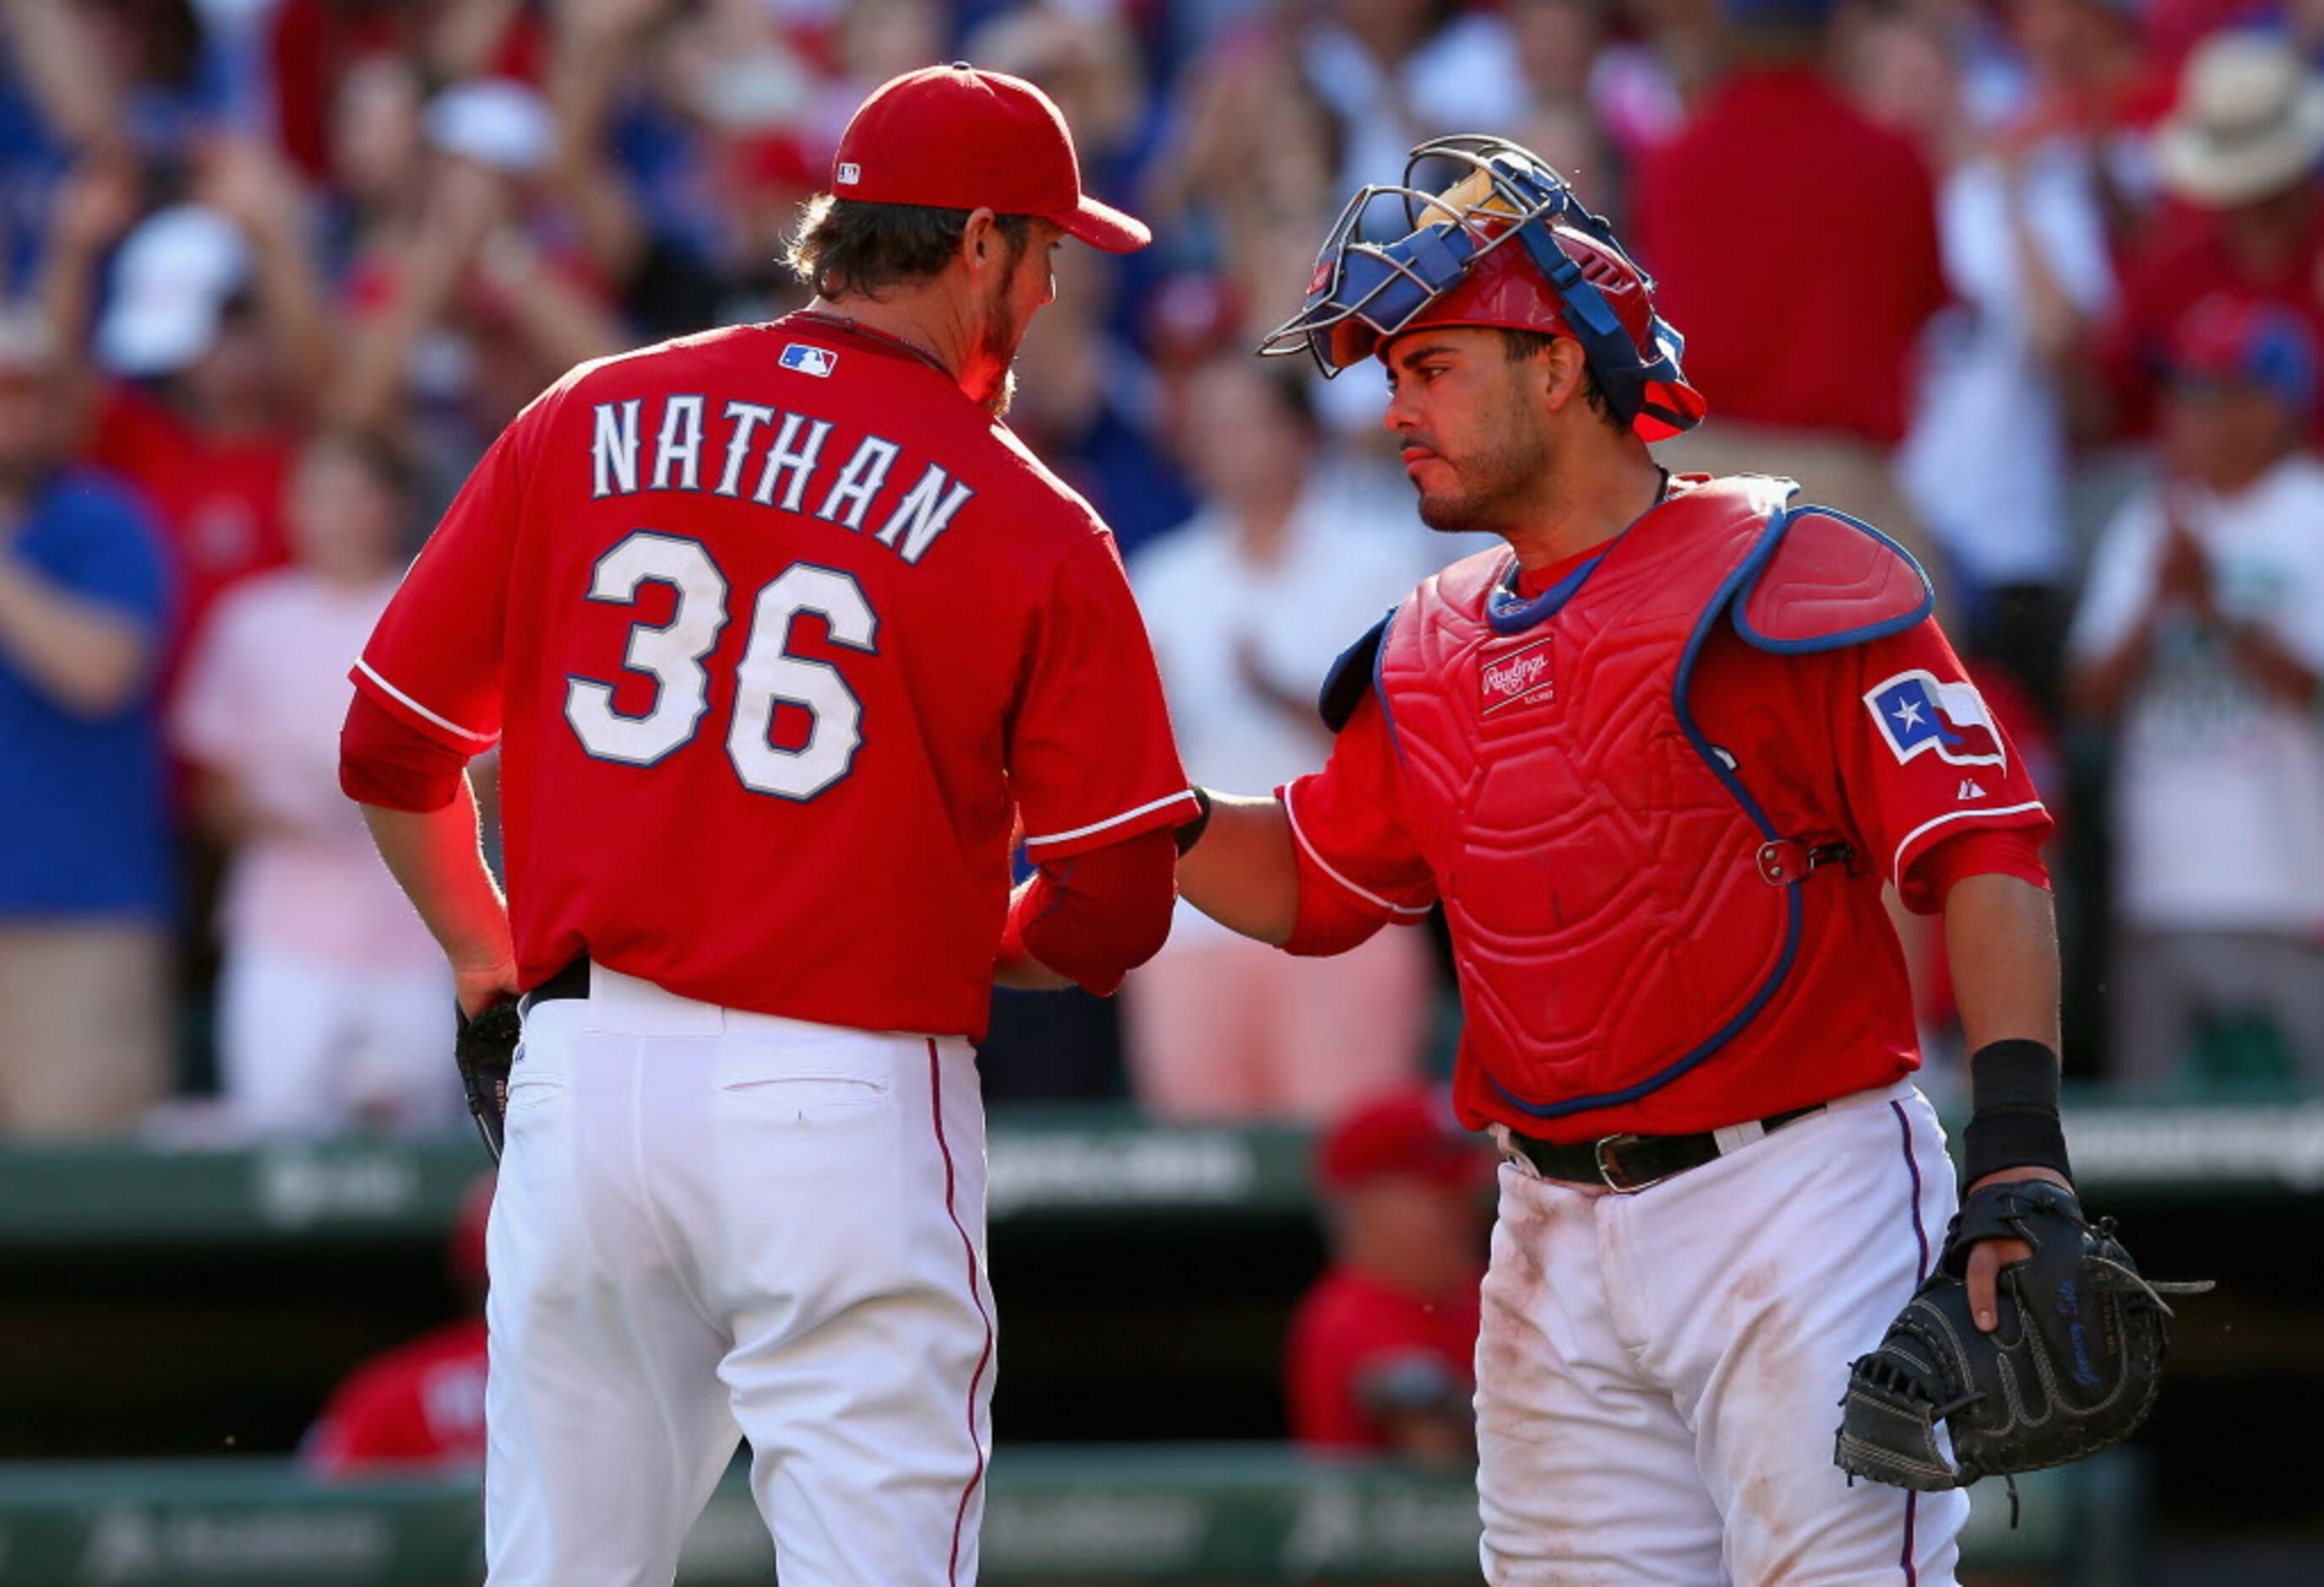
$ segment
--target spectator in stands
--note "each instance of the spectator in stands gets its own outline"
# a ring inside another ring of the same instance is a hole
[[[56,190],[69,170],[71,151],[118,132],[118,97],[100,64],[98,48],[89,20],[73,0],[20,0],[19,4],[0,6],[0,290],[12,298],[28,288],[40,256]]]
[[[2115,427],[2135,434],[2144,432],[2172,335],[2192,304],[2220,291],[2273,300],[2301,316],[2312,335],[2324,336],[2324,203],[2319,203],[2316,171],[2324,152],[2324,80],[2282,42],[2253,32],[2227,32],[2208,40],[2189,60],[2179,102],[2154,138],[2154,168],[2171,204],[2125,263],[2120,309],[2097,346],[2097,376],[2112,404]]]
[[[1566,175],[1588,185],[1593,206],[1620,224],[1628,216],[1622,192],[1628,171],[1615,162],[1616,138],[1636,136],[1639,131],[1627,117],[1628,88],[1620,78],[1631,57],[1626,51],[1609,68],[1606,32],[1610,8],[1606,0],[1514,0],[1508,8],[1513,47],[1526,82],[1530,105],[1516,125],[1517,140]]]
[[[1919,534],[1891,475],[1890,452],[1904,434],[1910,364],[1925,323],[1947,299],[1930,174],[1918,152],[1900,134],[1877,125],[1846,101],[1823,70],[1831,0],[1722,0],[1726,71],[1683,132],[1646,161],[1634,199],[1636,250],[1659,281],[1662,312],[1687,330],[1687,373],[1710,402],[1711,422],[1660,452],[1672,466],[1715,473],[1777,472],[1800,479],[1806,497],[1858,515],[1911,544]]]
[[[2091,715],[2118,722],[2113,789],[2117,942],[2112,973],[2114,1060],[2124,1080],[2150,1089],[2177,1078],[2208,1023],[2264,1016],[2312,1085],[2324,1085],[2324,469],[2304,443],[2318,397],[2318,345],[2300,316],[2281,306],[2215,296],[2192,309],[2175,337],[2162,415],[2163,483],[2127,504],[2100,543],[2071,639],[2078,702]]]
[[[1322,1142],[1316,1163],[1332,1254],[1331,1265],[1300,1302],[1288,1335],[1286,1377],[1292,1437],[1311,1449],[1396,1453],[1438,1466],[1471,1463],[1475,1446],[1471,1401],[1491,1158],[1478,1138],[1459,1130],[1444,1096],[1415,1089],[1378,1097],[1338,1120]]]
[[[1513,125],[1524,111],[1528,97],[1506,18],[1492,10],[1463,7],[1443,0],[1331,0],[1304,29],[1299,55],[1306,78],[1340,122],[1343,159],[1333,190],[1348,191],[1367,182],[1397,180],[1411,146],[1429,135]]]
[[[179,625],[162,669],[166,687],[217,598],[236,581],[287,560],[280,506],[308,401],[326,380],[333,340],[323,314],[303,192],[295,175],[253,142],[220,139],[205,143],[191,173],[190,200],[138,217],[152,170],[102,147],[86,156],[59,198],[42,287],[51,322],[71,338],[88,327],[97,258],[119,236],[102,314],[94,317],[93,361],[108,381],[88,446],[90,459],[127,479],[152,500],[172,549],[180,594]]]
[[[1106,318],[1117,275],[1107,257],[1086,249],[1061,251],[1053,268],[1060,282],[1056,299],[1028,328],[1017,361],[1018,386],[1010,414],[1010,427],[1044,462],[1092,503],[1113,531],[1119,548],[1126,556],[1185,518],[1194,505],[1187,485],[1159,442],[1152,378],[1133,347],[1109,331]]]
[[[1173,100],[1165,147],[1149,171],[1143,212],[1155,216],[1158,247],[1194,273],[1222,279],[1251,342],[1296,306],[1318,243],[1341,197],[1333,184],[1346,143],[1340,120],[1302,71],[1295,40],[1268,29],[1245,29],[1229,36],[1181,79]]]
[[[605,281],[568,237],[566,219],[548,185],[558,131],[546,101],[521,82],[493,78],[454,84],[429,101],[422,122],[428,145],[426,201],[415,225],[382,234],[355,263],[345,290],[354,321],[343,366],[326,403],[326,415],[341,425],[421,443],[430,477],[462,475],[488,439],[532,397],[574,364],[619,350],[630,341],[610,307]],[[410,424],[415,402],[423,423],[416,433]]]
[[[263,1135],[326,1136],[358,1125],[404,1132],[442,1130],[458,1121],[460,1092],[446,1056],[452,1036],[451,987],[438,950],[385,869],[337,780],[338,731],[353,693],[347,677],[400,577],[410,503],[407,469],[382,441],[349,432],[310,441],[293,477],[288,512],[297,565],[248,580],[221,600],[191,662],[171,722],[175,749],[197,768],[197,816],[233,857],[218,924],[224,947],[217,1038],[226,1108],[234,1124]]]
[[[485,1451],[484,1400],[488,1351],[484,1306],[487,1288],[486,1235],[494,1183],[488,1175],[472,1185],[464,1199],[448,1251],[450,1278],[465,1306],[461,1318],[362,1363],[336,1389],[300,1448],[301,1462],[318,1477],[341,1480],[453,1471],[481,1471]]]
[[[115,482],[96,472],[62,469],[68,417],[59,398],[66,361],[44,321],[26,309],[0,312],[0,1132],[53,1135],[104,1132],[128,1127],[169,1084],[171,1023],[167,970],[168,860],[152,673],[168,621],[168,576],[161,540],[142,505]]]
[[[1328,747],[1314,700],[1333,659],[1417,582],[1426,546],[1397,521],[1368,511],[1345,486],[1337,457],[1319,445],[1302,370],[1259,364],[1239,350],[1217,355],[1194,374],[1185,394],[1185,450],[1206,498],[1200,512],[1132,560],[1131,576],[1158,662],[1189,775],[1218,786],[1269,787],[1290,778]],[[1339,959],[1296,959],[1238,937],[1182,904],[1165,949],[1131,975],[1124,997],[1130,1067],[1139,1099],[1154,1116],[1174,1119],[1322,1119],[1418,1072],[1425,1048],[1431,977],[1425,933],[1386,931]]]
[[[326,245],[331,279],[338,281],[357,258],[420,226],[427,201],[425,147],[420,125],[426,89],[417,65],[404,55],[380,49],[351,61],[338,77],[329,106]]]
[[[1943,37],[1905,14],[1860,29],[1865,98],[1876,115],[1912,135],[1942,171],[1938,196],[1941,247],[1952,301],[1930,322],[1922,346],[1918,401],[1899,463],[1900,482],[1944,564],[1955,605],[1952,633],[1968,656],[2002,668],[2052,722],[2060,707],[2057,665],[2075,556],[2068,519],[2068,436],[2060,372],[2089,326],[2110,309],[2114,282],[2090,147],[2077,129],[2023,123],[1994,136],[1974,125]],[[2098,0],[2070,0],[2095,11]]]

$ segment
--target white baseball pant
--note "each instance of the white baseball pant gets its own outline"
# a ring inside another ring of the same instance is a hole
[[[1958,1535],[1969,1511],[1964,1493],[1920,1494],[1844,1478],[1832,1459],[1849,1363],[1875,1346],[1938,1255],[1955,1202],[1954,1176],[1933,1110],[1908,1084],[1855,1095],[1634,1195],[1545,1181],[1518,1160],[1504,1162],[1477,1359],[1482,1567],[1492,1587],[1767,1587],[1784,1582],[1831,1587],[1943,1587],[1954,1582]]]
[[[784,1587],[956,1587],[975,1581],[995,1344],[984,1251],[985,1134],[972,1049],[962,1040],[859,1031],[735,1011],[681,998],[597,966],[588,997],[533,1005],[510,1090],[506,1151],[487,1235],[491,1278],[486,1536],[489,1587],[667,1587],[685,1538],[742,1435],[751,1442],[752,1492],[774,1539]]]

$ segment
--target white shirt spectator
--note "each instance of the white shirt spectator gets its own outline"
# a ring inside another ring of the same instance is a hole
[[[263,831],[237,849],[218,924],[226,940],[289,951],[348,969],[435,968],[441,954],[380,860],[356,807],[338,789],[338,732],[354,692],[346,676],[395,587],[394,581],[355,593],[337,589],[308,571],[290,569],[256,577],[220,603],[208,634],[194,657],[171,725],[178,752],[201,765],[226,769],[244,790]]]
[[[448,1058],[453,1026],[450,979],[440,952],[379,858],[358,810],[337,786],[338,731],[354,692],[346,676],[394,589],[394,579],[353,591],[295,567],[251,579],[222,598],[194,655],[171,725],[177,749],[193,761],[231,780],[254,830],[237,844],[219,918],[225,961],[219,991],[218,1045],[226,1115],[236,1128],[264,1135],[327,1136],[361,1121],[401,1131],[439,1131],[456,1121],[460,1093]]]
[[[1238,548],[1234,526],[1213,506],[1144,549],[1130,565],[1132,582],[1158,661],[1184,763],[1193,780],[1206,786],[1254,792],[1267,790],[1314,769],[1328,751],[1329,738],[1312,706],[1333,661],[1402,598],[1429,569],[1433,546],[1408,525],[1359,508],[1319,470],[1294,509],[1280,557],[1269,567],[1254,563]],[[1231,936],[1182,901],[1172,939]],[[1304,704],[1296,715],[1273,693]]]
[[[2324,928],[2324,719],[2268,695],[2235,666],[2217,639],[2187,625],[2158,633],[2153,662],[2124,710],[2115,773],[2117,912],[2130,927],[2152,930],[2262,931],[2306,937]],[[2236,496],[2223,499],[2192,488],[2178,498],[2180,521],[2209,556],[2217,604],[2228,619],[2264,627],[2311,669],[2324,669],[2324,465],[2305,456],[2285,461]],[[2076,658],[2096,658],[2116,647],[2151,605],[2167,523],[2161,498],[2152,492],[2128,503],[2101,539],[2069,644]]]
[[[1932,319],[1924,339],[1925,372],[1915,419],[1898,461],[1900,481],[1923,521],[1962,569],[1982,585],[2062,585],[2072,562],[2064,504],[2068,444],[2056,380],[2030,347],[2023,268],[2011,217],[2010,172],[1988,158],[1966,163],[1946,176],[1939,194],[1940,238],[1947,278],[1958,301]],[[2075,144],[2057,140],[2030,153],[2016,178],[2015,203],[2047,270],[2069,301],[2087,319],[2102,318],[2115,293],[2101,215],[2084,153]]]
[[[1411,147],[1426,137],[1514,125],[1526,111],[1529,96],[1506,20],[1497,14],[1470,11],[1441,27],[1397,62],[1391,82],[1374,56],[1351,34],[1331,24],[1315,29],[1304,42],[1304,62],[1309,81],[1341,123],[1346,140],[1340,187],[1348,193],[1365,184],[1399,182]]]

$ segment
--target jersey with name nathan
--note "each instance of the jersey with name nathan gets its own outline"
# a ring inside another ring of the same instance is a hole
[[[1019,821],[1030,859],[1046,863],[1192,817],[1151,653],[1110,535],[1090,509],[942,372],[902,346],[818,316],[703,334],[582,367],[533,402],[489,451],[412,568],[355,671],[358,687],[412,727],[470,755],[503,740],[504,857],[521,983],[533,986],[579,955],[706,1002],[868,1029],[982,1035]]]

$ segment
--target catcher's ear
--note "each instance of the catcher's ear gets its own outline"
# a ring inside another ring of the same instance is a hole
[[[1565,336],[1550,337],[1547,346],[1527,358],[1528,378],[1537,383],[1536,388],[1551,412],[1563,411],[1572,404],[1585,401],[1586,357],[1580,343]]]

